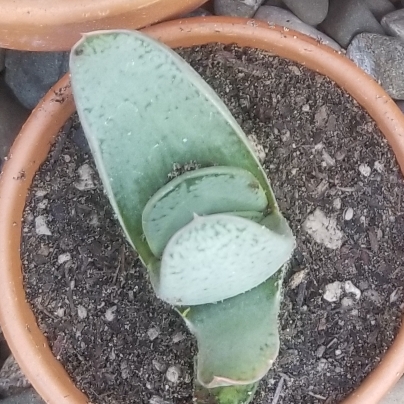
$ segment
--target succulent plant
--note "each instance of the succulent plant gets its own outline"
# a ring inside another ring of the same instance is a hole
[[[140,32],[119,30],[86,34],[72,49],[70,60],[72,84],[77,110],[105,189],[126,236],[147,268],[157,296],[174,306],[197,339],[199,352],[195,360],[195,401],[201,404],[245,404],[251,401],[258,382],[267,372],[277,355],[279,344],[277,319],[279,310],[283,270],[294,249],[295,241],[290,228],[280,212],[268,180],[246,136],[218,96],[190,66],[171,49]]]

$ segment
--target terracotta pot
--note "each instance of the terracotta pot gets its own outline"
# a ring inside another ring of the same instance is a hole
[[[198,7],[208,0],[70,0],[0,0],[0,47],[12,49],[31,51],[56,51],[69,50],[80,38],[81,33],[102,29],[112,29],[117,28],[138,29],[160,21],[182,16]]]
[[[0,321],[3,331],[18,362],[33,385],[48,404],[83,404],[88,402],[87,398],[75,387],[61,365],[54,357],[45,338],[37,326],[34,316],[26,300],[22,282],[20,252],[22,214],[29,187],[35,173],[45,158],[59,130],[75,109],[68,76],[64,76],[51,90],[32,113],[14,144],[0,180]],[[255,47],[295,61],[331,78],[353,96],[372,116],[392,147],[402,170],[404,169],[404,115],[379,85],[347,59],[329,48],[303,35],[277,27],[270,27],[264,23],[241,19],[210,17],[164,23],[143,30],[172,47],[187,47],[211,42],[236,43],[241,46]],[[404,371],[404,327],[402,327],[395,341],[378,366],[344,404],[376,404],[396,383]]]

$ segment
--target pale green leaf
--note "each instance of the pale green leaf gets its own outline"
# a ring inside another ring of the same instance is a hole
[[[217,166],[191,171],[181,175],[162,187],[147,203],[142,216],[143,230],[150,247],[155,256],[160,257],[170,238],[179,230],[193,219],[194,215],[207,215],[217,213],[247,211],[263,211],[267,206],[267,198],[261,186],[251,173],[241,168]]]
[[[70,59],[72,87],[78,113],[103,183],[112,205],[129,240],[136,249],[144,262],[148,264],[153,256],[143,235],[141,215],[148,200],[167,183],[174,164],[184,166],[193,161],[203,168],[216,165],[240,167],[252,173],[265,191],[271,212],[277,210],[276,203],[265,174],[246,137],[226,107],[216,94],[188,64],[169,48],[140,32],[122,31],[102,31],[85,35],[73,48]]]
[[[219,303],[194,306],[180,310],[190,330],[196,337],[198,345],[197,368],[197,377],[200,384],[208,388],[214,388],[224,386],[251,384],[261,379],[267,372],[276,358],[279,350],[278,317],[283,271],[280,270],[265,282],[250,291]]]
[[[295,243],[293,235],[285,232],[277,233],[278,228],[272,230],[262,225],[241,217],[222,214],[216,214],[202,217],[196,216],[193,221],[186,225],[171,238],[163,253],[159,275],[151,278],[157,296],[169,303],[175,305],[194,305],[217,302],[237,295],[255,287],[267,279],[289,260],[293,251]]]

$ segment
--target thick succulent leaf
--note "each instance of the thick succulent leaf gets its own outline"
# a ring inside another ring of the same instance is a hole
[[[129,240],[136,249],[146,265],[153,257],[142,231],[142,212],[148,200],[163,186],[167,183],[174,164],[182,166],[194,161],[202,168],[216,165],[240,167],[252,173],[258,180],[266,194],[270,210],[277,210],[276,203],[265,174],[246,137],[219,97],[187,63],[169,48],[145,35],[135,31],[101,31],[85,35],[72,49],[70,60],[72,86],[78,113],[104,185],[112,205]]]
[[[179,309],[191,332],[195,335],[198,345],[197,368],[197,377],[200,384],[207,388],[214,388],[224,386],[251,384],[261,379],[272,365],[277,356],[279,348],[278,323],[278,317],[283,271],[280,270],[265,282],[253,289],[247,292],[215,304],[208,304]]]
[[[201,385],[196,378],[194,389],[194,404],[249,404],[252,400],[257,389],[259,382],[246,385],[237,385],[221,387],[209,389]]]
[[[203,217],[195,216],[194,220],[182,228],[171,238],[164,251],[158,276],[151,278],[157,295],[163,300],[174,305],[196,305],[215,302],[230,298],[253,288],[266,280],[288,261],[293,251],[295,243],[293,236],[288,233],[274,231],[262,225],[241,217],[222,214],[215,214]]]
[[[265,193],[259,183],[251,173],[240,168],[220,166],[216,166],[187,172],[174,179],[159,190],[147,203],[142,216],[143,230],[150,247],[155,256],[160,257],[170,238],[179,230],[193,219],[194,215],[207,215],[216,213],[246,211],[264,211],[267,206],[267,199]]]

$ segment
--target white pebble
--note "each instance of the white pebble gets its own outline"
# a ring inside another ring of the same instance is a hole
[[[85,319],[87,316],[87,309],[81,305],[80,304],[77,308],[77,313],[79,318],[81,319]]]
[[[175,384],[178,383],[180,375],[180,369],[176,366],[171,366],[167,369],[166,376],[167,380],[170,382]]]
[[[93,189],[95,188],[95,185],[93,181],[93,175],[94,171],[92,169],[88,164],[85,164],[80,167],[79,167],[77,171],[79,176],[79,180],[75,182],[74,186],[79,190],[82,191]]]
[[[148,335],[150,340],[152,341],[157,338],[160,332],[158,328],[150,328],[147,332]]]
[[[58,257],[58,264],[60,265],[71,260],[71,254],[67,252],[66,253],[60,254]]]
[[[384,164],[379,162],[380,161],[376,161],[374,164],[374,168],[378,173],[382,173],[384,170]]]
[[[306,276],[308,272],[307,268],[306,270],[302,270],[294,274],[291,278],[289,282],[289,288],[293,290],[294,289],[298,287],[302,282]]]
[[[35,196],[37,197],[41,197],[45,196],[48,192],[47,190],[39,189],[35,192]]]
[[[333,206],[336,210],[340,210],[342,205],[342,202],[340,198],[336,198],[333,202]]]
[[[325,286],[325,291],[323,295],[323,298],[327,301],[332,303],[333,302],[338,302],[340,299],[343,291],[342,284],[341,282],[337,281],[334,282],[329,284]]]
[[[38,209],[45,209],[48,204],[48,200],[47,199],[43,199],[42,201],[38,203]]]
[[[359,168],[360,173],[365,177],[369,177],[371,173],[371,169],[368,165],[363,163],[363,164],[360,165]]]
[[[350,281],[346,281],[344,284],[344,288],[346,293],[348,294],[352,294],[355,298],[357,300],[359,300],[361,296],[361,292],[359,288],[358,288]]]
[[[345,221],[349,221],[352,220],[353,216],[354,216],[354,212],[352,208],[350,207],[346,209],[344,213],[344,219]]]
[[[47,235],[49,236],[53,234],[51,232],[47,225],[45,216],[39,216],[35,218],[35,226],[36,234],[41,235]]]
[[[61,318],[63,318],[65,314],[65,309],[63,308],[58,308],[56,312],[56,315]]]
[[[107,310],[105,314],[105,318],[107,322],[113,321],[116,315],[117,306],[113,306]]]
[[[339,229],[336,222],[335,218],[328,218],[320,209],[316,209],[313,214],[309,215],[303,224],[303,228],[316,242],[324,245],[328,248],[333,249],[337,249],[341,247],[343,240],[343,233]]]

